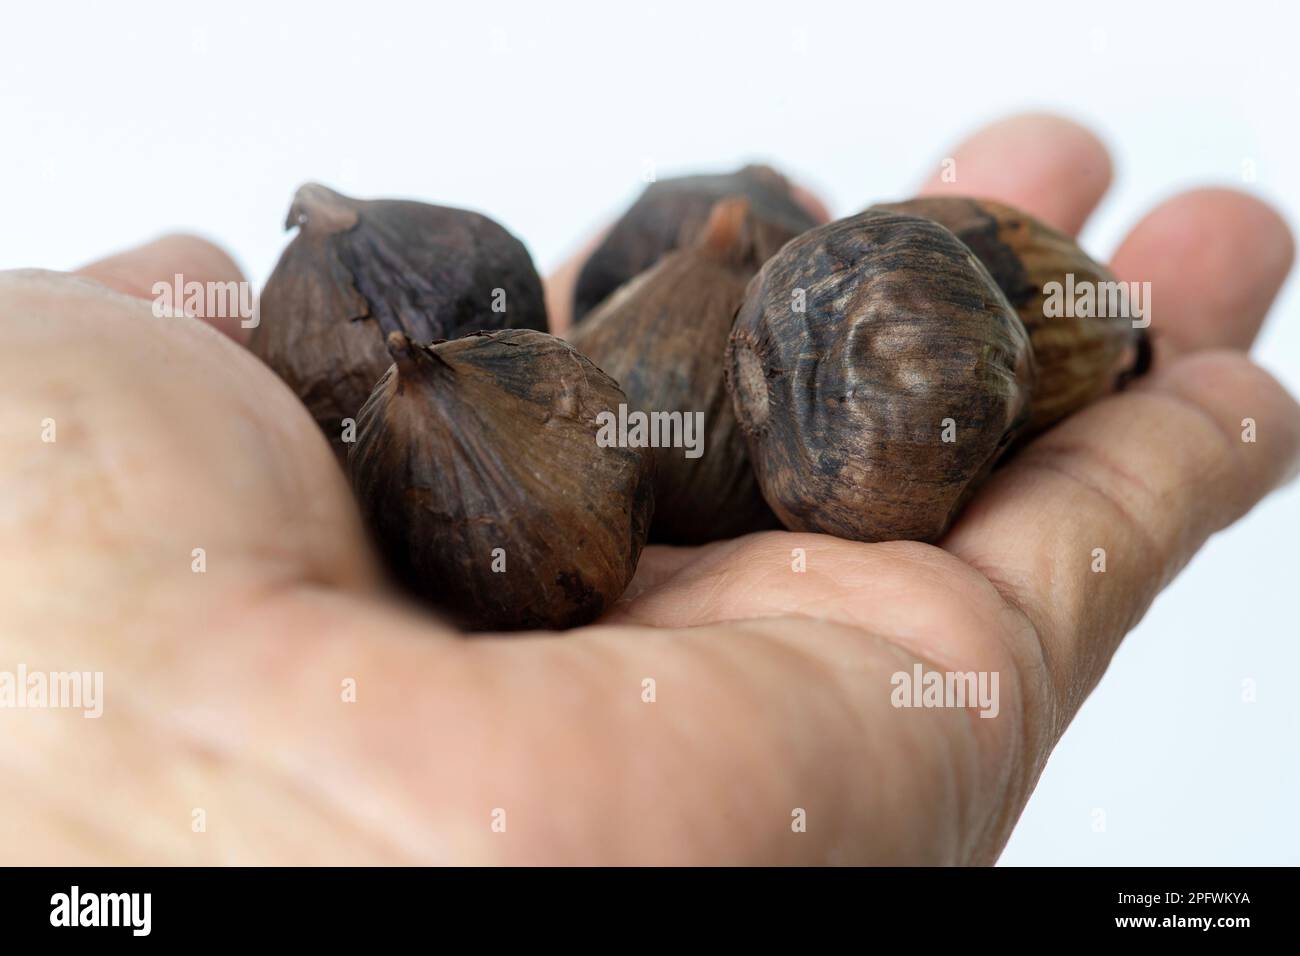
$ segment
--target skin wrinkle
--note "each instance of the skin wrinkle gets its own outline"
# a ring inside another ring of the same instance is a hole
[[[760,626],[742,626],[736,630],[743,640],[747,638],[765,644],[774,655],[775,670],[793,675],[802,672],[810,672],[814,683],[828,683],[833,687],[840,682],[836,669],[806,647],[790,642],[781,635],[772,633],[773,626],[785,630],[781,619],[771,619]],[[822,709],[828,706],[838,715],[838,722],[857,722],[849,697],[832,695],[818,699],[817,706]],[[749,708],[760,712],[766,709],[765,695],[756,687],[747,697]],[[710,646],[707,642],[696,642],[694,653],[698,656],[709,654]],[[797,742],[786,742],[785,747],[798,747]],[[784,667],[781,662],[791,662]]]
[[[1047,645],[1023,609],[1003,599],[1004,610],[1018,624],[1005,632],[1014,638],[1006,642],[1007,651],[1015,665],[1011,670],[1015,684],[1011,698],[1020,700],[1019,718],[1006,770],[1010,785],[1014,785],[1013,798],[1002,802],[1000,814],[996,812],[989,832],[988,863],[992,863],[1005,843],[1035,787],[1053,747],[1063,734],[1072,715],[1062,721],[1062,699],[1051,676]]]
[[[379,775],[372,769],[359,773],[345,773],[312,777],[313,763],[277,757],[285,742],[280,737],[254,737],[262,746],[238,750],[228,738],[208,731],[202,724],[186,723],[169,727],[192,750],[197,747],[218,754],[235,766],[240,753],[251,757],[251,769],[267,783],[318,808],[323,816],[344,821],[352,832],[367,835],[388,847],[384,855],[403,864],[429,860],[425,855],[413,855],[403,844],[410,841],[410,831],[419,829],[419,820],[409,816],[408,807],[424,802],[420,794],[406,790],[400,807],[394,807],[391,799],[384,798],[379,801],[390,806],[383,818],[391,822],[395,814],[404,818],[406,826],[396,832],[361,816],[360,804],[372,805],[373,801],[359,801],[352,789],[360,784],[370,791]],[[244,621],[231,621],[227,632],[233,635],[271,633],[281,630],[280,619],[292,618],[297,608],[314,595],[328,596],[330,591],[304,583],[285,592],[276,599],[247,609]],[[454,650],[457,645],[434,641],[427,621],[419,620],[419,630],[389,627],[376,630],[386,638],[384,647],[394,643],[408,647],[421,659],[442,648]],[[350,614],[369,612],[368,601],[348,595],[345,599]],[[335,653],[332,639],[320,651],[331,661]],[[256,733],[256,722],[269,715],[258,713],[249,714]],[[272,661],[258,668],[268,671],[282,664]],[[349,788],[335,789],[339,778],[349,781]],[[328,670],[317,656],[316,670]],[[378,624],[390,623],[381,619]]]
[[[254,757],[250,762],[247,748],[238,752],[216,734],[191,727],[184,730],[155,717],[153,726],[181,744],[181,750],[204,755],[205,760],[215,755],[225,764],[238,765],[260,775],[264,784],[274,790],[278,790],[286,797],[285,804],[300,812],[302,807],[313,808],[329,823],[330,832],[351,832],[384,846],[391,862],[401,865],[415,864],[422,861],[422,856],[413,855],[402,846],[398,836],[390,834],[382,827],[361,819],[351,806],[352,795],[333,793],[319,780],[300,770],[296,772],[286,763],[276,763],[273,755]]]
[[[58,777],[44,776],[27,771],[23,765],[11,758],[4,761],[5,773],[0,775],[4,780],[20,780],[19,790],[36,793],[38,812],[48,817],[61,820],[66,824],[65,835],[71,836],[73,844],[109,849],[105,859],[135,859],[133,841],[122,838],[117,821],[111,817],[102,821],[94,819],[93,812],[102,809],[103,800],[78,808],[74,803],[81,793],[74,789],[69,796],[67,788],[57,786],[62,782]],[[30,765],[43,770],[48,764],[45,759]]]
[[[1021,643],[1037,652],[1033,655],[1040,665],[1037,669],[1046,680],[1048,720],[1054,730],[1054,737],[1059,738],[1065,728],[1059,725],[1058,715],[1061,711],[1061,701],[1065,698],[1068,685],[1068,672],[1051,648],[1051,642],[1043,638],[1039,627],[1034,624],[1034,618],[1025,610],[1024,603],[1028,598],[1018,587],[1001,580],[996,573],[971,556],[960,556],[962,560],[984,579],[999,596],[1007,612],[1022,622],[1022,629],[1018,629],[1016,633],[1029,634],[1027,639],[1022,636]],[[1036,686],[1032,681],[1021,681],[1022,686]]]
[[[1006,628],[1006,635],[1019,635],[1018,639],[1011,637],[1002,638],[1003,631],[998,628],[999,642],[1004,646],[1002,651],[1014,664],[1013,668],[999,667],[1000,673],[1013,675],[1014,683],[1010,693],[1019,693],[1023,688],[1042,684],[1041,675],[1046,668],[1045,650],[1023,613],[1017,608],[1007,605],[993,587],[984,582],[1000,607],[1022,626]],[[988,830],[999,833],[1007,832],[1032,788],[1041,767],[1033,761],[1020,760],[1009,762],[1007,773],[1013,775],[1015,766],[1019,765],[1026,776],[1015,781],[1022,800],[1005,820],[989,820],[985,825]],[[904,652],[927,662],[932,670],[949,670],[962,671],[986,669],[970,665],[974,662],[927,659],[914,641],[909,641]],[[1027,753],[1029,729],[1033,724],[1029,717],[1030,701],[1028,695],[1021,693],[1021,718],[1015,735],[1021,739],[1021,748]],[[1056,728],[1059,722],[1056,715],[1059,709],[1053,694],[1046,702],[1036,703],[1036,710],[1046,713],[1049,727]],[[1011,649],[1015,644],[1036,649],[1036,653],[1029,656],[1039,665],[1035,668],[1023,662],[1024,654],[1015,652]],[[824,614],[811,614],[787,607],[776,620],[787,618],[793,613],[803,613],[811,620],[828,620]],[[943,553],[925,546],[906,546],[905,550],[915,551],[919,548],[924,549],[918,553],[937,555]],[[1027,677],[1026,666],[1037,672],[1033,677]],[[983,720],[974,713],[970,718]],[[895,646],[902,646],[894,639]]]
[[[958,841],[963,850],[947,862],[950,864],[974,858],[986,832],[994,825],[994,820],[985,818],[979,811],[981,802],[973,796],[984,789],[1002,796],[1006,791],[1009,780],[994,781],[990,786],[980,787],[978,772],[975,777],[976,785],[972,787],[953,786],[948,789],[956,795],[957,810],[956,818],[962,821],[965,838]],[[902,646],[885,636],[863,631],[864,635],[873,639],[899,661],[901,670],[910,674],[914,664],[920,663],[926,671],[941,672],[951,669],[935,661],[920,656],[911,648]],[[984,721],[974,709],[967,708],[965,715],[967,719],[963,725],[954,711],[946,710],[941,713],[951,716],[953,726],[958,727],[967,739],[977,741],[975,750],[988,750],[987,745],[979,742],[985,736],[974,732],[980,728],[979,721]],[[954,755],[960,752],[949,746],[945,751],[948,755],[950,780],[962,780],[964,771],[959,770]],[[854,693],[845,676],[828,667],[829,674],[848,700]],[[994,799],[987,806],[996,808],[1001,801]],[[983,765],[997,767],[994,760]],[[1008,738],[1014,751],[1014,736]]]
[[[670,588],[681,581],[687,571],[693,571],[696,576],[711,573],[713,567],[733,554],[745,539],[734,539],[691,548],[667,545],[649,545],[644,549],[633,580],[612,610],[610,620],[620,619],[623,612],[632,610],[643,599],[661,590]]]
[[[1010,669],[1000,665],[997,669],[1000,675],[1011,675],[1013,683],[1009,694],[1004,694],[1000,682],[1000,694],[1006,699],[1021,701],[1017,730],[1009,739],[1005,787],[1015,784],[1014,799],[1002,801],[1003,811],[988,822],[988,831],[1001,837],[993,852],[1001,847],[1034,787],[1046,760],[1025,759],[1029,755],[1051,751],[1030,740],[1033,727],[1038,726],[1053,728],[1050,738],[1054,743],[1065,730],[1059,723],[1060,698],[1051,679],[1047,647],[1029,618],[1020,607],[1011,602],[986,578],[980,578],[998,600],[1004,614],[1012,619],[1015,626],[995,629],[1001,652],[1013,663]],[[946,660],[946,669],[955,671],[992,670]],[[984,720],[973,710],[968,716],[971,721]],[[1033,694],[1031,688],[1041,688],[1043,693]],[[1018,765],[1023,772],[1017,777],[1015,772]]]
[[[318,807],[321,815],[346,825],[342,828],[390,843],[396,860],[416,861],[380,829],[362,824],[346,807],[347,797],[334,797],[314,786],[309,774],[292,773],[287,765],[277,766],[269,756],[249,758],[254,753],[247,748],[239,750],[210,728],[177,722],[174,715],[157,713],[148,706],[133,703],[132,696],[139,696],[140,690],[154,685],[148,674],[155,659],[142,656],[133,672],[125,680],[120,673],[114,675],[112,708],[113,732],[128,740],[137,736],[128,729],[122,730],[118,720],[149,729],[138,732],[138,739],[149,741],[150,750],[180,754],[171,758],[192,765],[211,765],[216,757],[218,777],[221,767],[238,767],[242,773],[249,771],[288,796],[302,798],[285,803]],[[57,786],[41,787],[39,779],[23,773],[8,759],[3,777],[8,780],[20,778],[44,795],[39,806],[55,809],[89,843],[121,852],[108,852],[106,859],[151,859],[145,848],[117,834],[114,826],[97,826],[90,816],[98,807],[92,803],[79,812],[75,806],[64,806]],[[231,630],[242,620],[247,621],[264,612],[265,603],[245,605],[235,601]],[[296,592],[288,589],[279,595],[284,600]],[[170,662],[163,660],[162,675]]]
[[[661,582],[652,586],[639,595],[627,606],[616,606],[610,622],[644,624],[637,613],[640,605],[652,603],[657,594],[672,589],[683,575],[684,571],[693,569],[685,568],[674,572]],[[688,586],[690,591],[698,596],[702,592],[710,599],[715,598],[722,593],[726,584],[731,583],[728,579],[729,569],[715,567],[705,571],[694,569],[696,573]],[[711,606],[711,602],[696,602],[702,606]]]
[[[1218,463],[1233,472],[1233,480],[1231,484],[1235,486],[1245,485],[1249,474],[1240,464],[1236,452],[1241,443],[1239,434],[1226,426],[1200,403],[1185,395],[1175,387],[1167,390],[1146,392],[1148,397],[1172,403],[1180,407],[1183,412],[1198,418],[1209,426],[1222,440],[1217,452],[1214,456]]]
[[[1021,717],[1018,734],[1021,752],[1028,752],[1027,729],[1034,724],[1029,718],[1030,697],[1020,691],[1027,686],[1035,686],[1038,682],[1026,679],[1024,667],[1017,654],[1011,651],[1011,641],[1001,641],[1003,651],[1015,664],[1012,668],[998,667],[999,673],[1012,675],[1014,682],[1012,696],[1019,694],[1021,701]],[[873,634],[877,639],[886,642],[893,651],[912,662],[919,661],[931,671],[957,671],[986,670],[990,668],[972,666],[975,662],[959,662],[925,657],[911,641],[905,646],[898,643],[896,639]],[[1041,769],[1029,761],[1008,761],[1008,774],[1017,762],[1027,767],[1026,778],[1018,781],[1020,801],[1010,815],[1010,822],[986,821],[986,827],[994,832],[1009,831],[1010,825],[1019,814],[1019,808],[1027,797]],[[1013,606],[1004,605],[1005,609],[1024,625],[1021,629],[1008,629],[1007,633],[1020,633],[1022,646],[1042,648],[1035,632],[1022,612]],[[977,712],[968,713],[969,721],[982,721]],[[1038,670],[1042,670],[1046,665],[1038,655],[1030,655],[1042,665]],[[1055,713],[1055,704],[1048,704],[1048,711]],[[1049,724],[1055,725],[1055,718],[1049,718]],[[1005,788],[1008,784],[1004,782],[998,786]],[[841,676],[836,682],[844,683]]]
[[[525,650],[527,662],[509,658],[515,649],[511,638],[491,638],[486,642],[475,642],[467,649],[479,700],[511,696],[525,703],[518,713],[488,713],[489,730],[476,744],[488,791],[515,815],[510,818],[528,830],[534,837],[534,843],[549,847],[554,861],[579,864],[590,861],[593,845],[617,853],[617,834],[610,831],[610,822],[602,818],[591,821],[589,846],[574,838],[571,808],[589,784],[590,767],[598,765],[611,781],[608,797],[614,812],[635,806],[634,796],[640,791],[624,765],[625,754],[603,748],[610,729],[602,725],[587,736],[563,733],[563,745],[553,751],[540,748],[533,719],[524,714],[536,686],[554,687],[546,694],[548,711],[562,721],[598,702],[601,686],[590,677],[611,669],[617,674],[619,662],[606,642],[594,641],[586,655],[576,655],[557,634],[541,637],[544,647],[531,640]],[[489,769],[503,762],[516,762],[527,785],[548,788],[555,814],[533,813],[534,807],[517,799],[517,791],[504,782],[499,784]],[[536,850],[529,848],[518,862],[544,862],[532,857]],[[519,687],[519,672],[532,674],[531,682]]]
[[[625,677],[637,672],[638,664],[626,659],[629,652],[650,653],[655,645],[670,644],[679,648],[689,659],[675,661],[668,674],[656,668],[650,669],[673,694],[689,697],[693,681],[697,690],[707,690],[709,672],[731,670],[737,653],[737,639],[713,644],[707,641],[686,643],[662,632],[641,635],[624,628],[599,627],[588,632],[593,645],[584,653],[567,642],[557,642],[548,665],[568,672],[560,679],[539,673],[537,681],[560,688],[585,687],[589,677],[598,679],[591,685],[593,692],[604,693],[609,679],[599,679],[606,663],[613,662]],[[601,772],[618,781],[644,776],[639,769],[647,760],[679,764],[688,781],[697,776],[691,765],[691,757],[710,736],[687,724],[668,741],[656,736],[642,742],[639,748],[624,747],[610,751],[614,758]],[[718,840],[717,825],[707,817],[692,825],[690,815],[679,822],[672,816],[661,820],[643,819],[644,824],[689,828],[683,835],[692,847],[707,847]],[[754,742],[746,742],[745,728],[754,727],[744,716],[753,710],[762,720],[762,698],[757,696],[740,702],[739,713],[725,723],[738,735],[737,746],[751,747],[763,740],[763,734],[748,733]],[[615,826],[606,833],[591,833],[589,841],[604,844],[616,862],[633,850],[625,843],[636,834]],[[630,792],[623,785],[612,801],[626,811],[634,811],[642,801],[643,785]],[[559,858],[562,862],[581,862],[591,857],[590,847],[567,846]],[[679,708],[661,712],[671,725],[678,724],[693,712]],[[509,650],[503,643],[490,649],[492,659]],[[629,741],[634,735],[617,731],[610,738]],[[559,795],[562,804],[569,804],[581,794]],[[601,747],[591,751],[592,762],[600,762]],[[680,673],[688,683],[682,686],[674,677]],[[665,813],[674,814],[672,805],[663,807]],[[725,813],[726,802],[713,811]],[[747,643],[742,635],[735,635],[741,644]],[[571,669],[579,668],[577,678]]]
[[[56,784],[47,777],[48,784],[43,784],[40,776],[16,773],[11,766],[6,765],[6,772],[0,775],[0,794],[7,792],[11,798],[25,806],[30,814],[25,820],[25,829],[35,829],[35,819],[43,817],[56,824],[64,844],[84,853],[76,861],[95,865],[103,865],[133,858],[129,843],[118,838],[111,827],[97,824],[91,807],[68,806]],[[22,857],[12,858],[7,853],[3,859],[5,865],[23,865],[30,862]]]
[[[1149,598],[1134,609],[1132,616],[1125,623],[1125,632],[1135,626],[1145,613],[1156,593],[1181,570],[1191,549],[1185,541],[1178,541],[1170,554],[1141,516],[1159,508],[1156,494],[1148,482],[1093,447],[1085,444],[1049,440],[1030,446],[1017,459],[1016,466],[1027,470],[1042,469],[1063,477],[1092,496],[1103,501],[1119,515],[1124,526],[1136,536],[1144,556],[1140,560],[1140,567],[1168,569],[1151,590]],[[1191,415],[1210,425],[1219,442],[1219,447],[1212,454],[1217,467],[1233,469],[1237,484],[1243,477],[1231,441],[1218,421],[1201,406],[1172,391],[1147,390],[1140,393],[1143,399],[1170,403],[1179,407],[1180,412]],[[1089,477],[1087,465],[1094,466],[1122,486],[1127,485],[1139,491],[1146,504],[1140,507],[1132,506],[1123,496],[1111,491],[1105,482],[1096,481]],[[1202,523],[1216,531],[1231,519],[1217,515]],[[1198,526],[1194,525],[1182,538],[1199,536]],[[1083,462],[1086,467],[1070,468],[1071,461]],[[1041,611],[1044,620],[1050,620],[1050,615]],[[1220,505],[1221,498],[1211,504]],[[1203,473],[1196,478],[1204,481]],[[1183,487],[1192,485],[1190,479]]]
[[[1043,450],[1036,455],[1028,456],[1017,464],[1028,472],[1040,470],[1064,479],[1073,486],[1104,505],[1117,515],[1124,527],[1134,535],[1143,555],[1136,563],[1138,567],[1153,568],[1164,567],[1164,551],[1148,528],[1138,517],[1138,513],[1120,497],[1082,472],[1068,467],[1070,453],[1050,454]],[[1050,611],[1037,606],[1036,601],[1033,610],[1041,614],[1041,625],[1046,625],[1045,631],[1053,636],[1054,642],[1061,643],[1061,628]],[[1146,612],[1144,607],[1135,612],[1138,619]],[[1098,458],[1094,455],[1088,459],[1095,462]]]
[[[1114,501],[1103,486],[1084,479],[1060,463],[1050,463],[1048,459],[1035,458],[1035,454],[1047,449],[1066,449],[1071,454],[1078,454],[1079,446],[1032,446],[1018,461],[1017,467],[1042,468],[1083,486],[1089,494],[1105,497],[1107,502],[1127,516],[1126,523],[1136,535],[1142,536],[1149,556],[1143,567],[1167,567],[1174,561],[1175,554],[1165,561],[1153,563],[1162,552],[1145,526],[1138,522],[1138,514],[1122,501]],[[1175,380],[1166,390],[1144,389],[1140,394],[1142,398],[1177,402],[1183,414],[1191,414],[1202,420],[1208,419],[1218,435],[1218,453],[1219,467],[1226,467],[1235,472],[1232,484],[1240,486],[1245,482],[1240,460],[1234,453],[1235,445],[1230,432],[1202,406],[1175,392],[1179,382]],[[1021,588],[1011,586],[986,562],[975,561],[975,565],[1017,604],[1026,606],[1026,599]],[[1123,479],[1142,487],[1146,496],[1153,499],[1153,490],[1133,473],[1115,466],[1108,469]],[[1169,579],[1182,564],[1188,546],[1180,542],[1177,564],[1170,568]],[[1128,627],[1135,626],[1149,603],[1149,597],[1126,623]],[[1088,457],[1106,470],[1114,464],[1099,454],[1093,453]],[[1047,620],[1051,617],[1043,608],[1032,611],[1037,619]],[[1227,515],[1213,521],[1213,528],[1217,529],[1227,522]],[[1187,535],[1197,535],[1194,527]],[[1053,672],[1060,672],[1057,666],[1052,668]],[[1231,516],[1239,514],[1235,509]],[[1154,500],[1151,507],[1156,507]]]
[[[795,643],[764,633],[763,637],[773,649],[788,657],[792,655],[813,665],[828,686],[838,689],[839,693],[830,697],[840,699],[839,709],[852,717],[855,724],[863,728],[871,722],[871,714],[854,707],[848,702],[861,697],[858,688],[853,687],[849,679],[852,675],[845,672],[843,665],[830,662],[810,645]],[[940,669],[932,662],[919,657],[894,643],[887,637],[837,622],[836,627],[849,632],[859,641],[864,638],[908,666],[909,672],[912,664],[919,662],[930,670]],[[963,774],[952,764],[948,765],[949,779],[964,779]],[[957,793],[959,805],[963,786],[948,786],[940,790],[946,793]],[[882,700],[888,698],[887,683],[880,688]],[[965,821],[968,815],[959,812],[957,819]],[[941,711],[944,716],[951,717],[951,711]],[[779,619],[768,619],[772,623],[781,623]],[[963,831],[969,824],[963,823]]]
[[[1200,420],[1209,419],[1215,433],[1209,444],[1211,450],[1207,453],[1214,461],[1214,465],[1182,470],[1194,476],[1203,484],[1223,485],[1226,481],[1233,489],[1253,485],[1248,472],[1244,470],[1243,459],[1237,455],[1233,431],[1219,423],[1218,419],[1199,403],[1184,396],[1178,390],[1187,375],[1170,380],[1164,389],[1158,391],[1154,388],[1140,392],[1142,399],[1158,399],[1153,404],[1167,404],[1166,400],[1177,395],[1174,403],[1181,415],[1191,415]],[[1237,502],[1230,502],[1224,510],[1222,495],[1209,495],[1210,502],[1219,506],[1217,515],[1205,521],[1206,511],[1198,510],[1204,519],[1195,523],[1178,535],[1178,548],[1157,565],[1148,563],[1144,566],[1165,568],[1167,573],[1160,576],[1161,581],[1169,579],[1184,564],[1198,537],[1218,529],[1240,514],[1243,509]],[[1076,689],[1072,706],[1081,702],[1086,693],[1100,677],[1114,644],[1102,648],[1104,653],[1090,656],[1095,658]],[[1118,634],[1137,623],[1159,588],[1155,584],[1143,588],[1146,596],[1140,601],[1129,602],[1132,606],[1131,615],[1123,625],[1112,628]],[[1230,368],[1255,376],[1265,375],[1240,360],[1233,357]],[[989,561],[973,561],[971,555],[965,556],[998,585],[999,574],[987,566]],[[1142,534],[1146,529],[1136,523],[1136,516],[1130,512],[1130,519],[1125,523],[1132,533]],[[1017,590],[1003,587],[1017,604],[1023,601]],[[1094,495],[1103,492],[1094,482],[1087,490]],[[1079,478],[1067,469],[1065,473],[1069,480],[1076,482]],[[1261,494],[1264,488],[1254,488],[1251,496]],[[1221,360],[1207,356],[1203,361],[1217,362]],[[1049,616],[1039,608],[1038,614],[1046,620]],[[1192,487],[1185,480],[1178,487]],[[1059,687],[1062,682],[1058,677],[1055,681]],[[1093,675],[1091,680],[1086,679],[1088,674]],[[1092,457],[1105,457],[1095,453]],[[1188,431],[1184,428],[1171,431]],[[1210,480],[1205,476],[1214,473]]]
[[[1050,727],[1058,727],[1059,695],[1051,693],[1054,683],[1040,679],[1048,672],[1047,649],[1027,615],[1016,605],[1005,598],[991,582],[981,577],[1000,605],[1021,626],[996,629],[1001,650],[1014,665],[1010,668],[1000,666],[996,669],[1003,675],[1010,674],[1014,682],[1010,695],[1002,695],[1007,699],[1020,698],[1020,718],[1016,733],[1010,738],[1006,780],[994,788],[1002,793],[1014,782],[1016,798],[1005,803],[1005,812],[995,815],[985,822],[984,832],[999,835],[1003,843],[1033,788],[1045,762],[1022,758],[1042,749],[1032,747],[1029,738],[1032,727],[1045,723]],[[913,641],[901,646],[895,638],[891,643],[902,654],[922,661],[932,670],[962,672],[994,669],[978,666],[976,661],[926,658]],[[1050,692],[1036,703],[1025,688],[1044,687]],[[982,721],[977,712],[972,711],[968,716],[970,721]],[[1051,737],[1058,740],[1065,727],[1060,727]],[[1028,649],[1028,655],[1014,651],[1017,646]],[[1035,675],[1029,675],[1025,667],[1034,665]],[[1039,720],[1035,721],[1030,711],[1038,711]],[[1029,656],[1029,665],[1021,661],[1024,656]],[[1017,776],[1015,771],[1018,765],[1022,772]]]

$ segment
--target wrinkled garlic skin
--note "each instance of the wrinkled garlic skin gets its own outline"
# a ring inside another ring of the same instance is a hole
[[[655,264],[666,253],[691,244],[718,200],[737,195],[750,201],[754,216],[793,236],[817,225],[817,219],[794,198],[789,181],[777,171],[765,165],[748,165],[731,174],[676,177],[653,182],[613,226],[581,268],[575,287],[573,321],[577,324],[616,289]]]
[[[914,217],[868,211],[809,231],[785,246],[752,280],[736,319],[727,353],[728,384],[764,496],[787,528],[865,541],[937,540],[1028,418],[1034,367],[1027,332],[1002,293],[969,249],[940,224]]]
[[[692,245],[665,255],[655,266],[618,290],[569,333],[571,342],[622,386],[633,409],[647,412],[703,413],[702,455],[689,459],[681,447],[661,447],[656,450],[655,511],[650,540],[680,544],[696,544],[780,526],[759,490],[725,384],[723,364],[734,315],[743,299],[747,283],[762,263],[792,236],[753,217],[748,200],[733,198],[719,202]]]
[[[400,200],[355,200],[313,183],[298,189],[285,226],[299,232],[286,248],[259,300],[259,320],[250,346],[304,402],[342,460],[347,454],[342,421],[354,418],[391,361],[385,346],[386,335],[398,330],[418,343],[457,338],[474,331],[504,328],[547,329],[541,281],[523,244],[498,224],[474,212]]]
[[[596,619],[617,600],[634,574],[653,512],[653,459],[647,449],[599,446],[597,416],[627,400],[617,384],[564,341],[536,331],[508,330],[478,334],[422,348],[395,332],[388,341],[394,362],[360,412],[358,439],[348,458],[350,475],[362,515],[397,579],[469,630],[555,629],[582,625]]]
[[[871,208],[932,219],[948,228],[977,255],[1014,307],[1030,335],[1038,372],[1029,422],[1021,439],[1028,439],[1086,405],[1120,387],[1149,369],[1151,354],[1146,330],[1133,325],[1132,317],[1047,316],[1044,287],[1051,282],[1065,283],[1067,274],[1072,274],[1077,287],[1118,281],[1109,270],[1089,257],[1072,239],[1023,212],[994,201],[952,197],[926,197]]]

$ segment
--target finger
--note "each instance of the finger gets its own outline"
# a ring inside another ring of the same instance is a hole
[[[1079,231],[1111,183],[1112,167],[1106,147],[1093,133],[1070,120],[1051,114],[1032,113],[1013,116],[981,129],[955,148],[919,191],[926,195],[951,194],[998,200],[1016,207],[1073,236]]]
[[[1137,623],[1150,603],[1209,536],[1239,518],[1272,489],[1294,475],[1300,453],[1300,407],[1273,378],[1237,352],[1204,352],[1180,358],[1139,388],[1096,404],[1039,438],[997,474],[964,514],[942,545],[986,575],[1035,625],[1058,695],[1060,714],[1066,722],[1098,679],[1123,635]]]
[[[571,324],[574,290],[583,265],[602,240],[607,230],[603,229],[584,244],[579,251],[569,258],[549,276],[545,283],[545,298],[551,334],[563,337]]]
[[[1294,261],[1295,245],[1286,223],[1270,206],[1248,195],[1228,189],[1203,189],[1176,195],[1149,212],[1128,235],[1114,256],[1113,269],[1124,280],[1150,282],[1153,342],[1162,353],[1222,347],[1249,349]]]
[[[96,261],[77,269],[75,274],[94,279],[118,291],[141,298],[159,301],[176,313],[191,312],[243,345],[251,334],[252,294],[239,267],[227,253],[216,245],[197,236],[173,234]],[[161,283],[169,292],[155,292],[155,286]]]

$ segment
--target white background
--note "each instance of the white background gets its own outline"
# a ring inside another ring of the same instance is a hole
[[[260,288],[284,243],[281,226],[293,188],[311,178],[361,196],[407,196],[484,210],[526,240],[541,268],[554,267],[597,222],[614,216],[638,192],[647,162],[662,176],[767,159],[820,192],[837,215],[904,194],[973,126],[1021,108],[1052,108],[1090,124],[1112,145],[1117,185],[1083,237],[1092,251],[1107,255],[1136,216],[1180,187],[1231,183],[1272,199],[1295,227],[1300,220],[1300,75],[1295,4],[1151,4],[786,3],[390,4],[355,4],[5,4],[0,41],[0,266],[68,267],[167,230],[199,230],[227,245]],[[1300,488],[1291,487],[1211,543],[1129,638],[1101,686],[1062,741],[1003,859],[1005,863],[1300,863],[1300,629],[1296,616]],[[1292,280],[1258,346],[1258,360],[1300,392],[1300,286]],[[1242,700],[1247,678],[1257,683],[1257,702]],[[1257,178],[1242,182],[1248,160]]]

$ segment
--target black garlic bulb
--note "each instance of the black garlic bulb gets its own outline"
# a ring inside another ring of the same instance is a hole
[[[818,220],[794,197],[790,183],[778,172],[765,165],[748,165],[731,174],[694,175],[654,181],[615,224],[583,265],[575,285],[573,320],[579,322],[618,287],[655,264],[662,255],[684,245],[690,245],[717,201],[735,195],[749,199],[755,218],[784,237],[776,245],[816,225]]]
[[[602,420],[628,400],[616,384],[565,341],[537,331],[505,330],[420,347],[397,331],[386,342],[394,362],[360,412],[358,440],[349,457],[350,478],[365,520],[393,574],[409,589],[470,630],[550,629],[572,627],[594,621],[616,601],[633,576],[653,513],[653,459],[648,449],[607,446],[598,441]]]
[[[865,541],[904,539],[935,541],[1027,420],[1034,368],[1027,331],[985,268],[953,234],[932,220],[868,211],[818,228],[792,241],[764,265],[749,286],[733,330],[727,356],[727,372],[735,407],[763,493],[787,528]]]
[[[507,328],[547,329],[541,281],[523,244],[494,221],[475,212],[401,200],[354,200],[314,183],[298,189],[285,226],[299,231],[283,253],[259,300],[259,322],[252,335],[251,347],[304,402],[342,460],[355,433],[344,421],[353,419],[391,362],[385,344],[386,336],[397,331],[418,342],[457,338],[474,331]]]
[[[640,413],[656,446],[655,511],[650,540],[690,545],[780,526],[759,490],[725,385],[723,365],[732,323],[749,280],[782,240],[771,235],[755,217],[747,200],[733,197],[719,202],[691,245],[665,255],[658,263],[611,295],[569,334],[574,345],[621,384],[633,412]]]
[[[1150,304],[1129,299],[1128,286],[1085,253],[1073,239],[1017,209],[995,201],[943,196],[877,205],[874,209],[929,218],[945,226],[972,250],[989,271],[1019,315],[1030,337],[1038,371],[1030,419],[1021,438],[1027,439],[1147,371],[1152,359],[1145,327],[1150,317],[1136,315],[1133,310]],[[1084,308],[1076,308],[1075,289]]]

